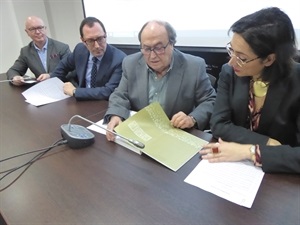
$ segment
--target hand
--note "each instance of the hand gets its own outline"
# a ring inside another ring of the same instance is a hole
[[[63,90],[66,95],[73,96],[74,90],[76,89],[74,85],[70,82],[66,82],[65,84],[64,82]]]
[[[41,74],[37,79],[37,81],[43,81],[50,78],[50,75],[45,73],[46,74]]]
[[[173,126],[177,128],[183,129],[188,128],[190,128],[194,126],[194,123],[191,117],[187,115],[183,112],[179,111],[181,112],[179,112],[174,115],[173,116],[171,120],[172,127]]]
[[[107,125],[107,129],[113,131],[115,127],[119,125],[122,121],[120,117],[118,116],[112,116],[110,119],[109,123]],[[108,141],[114,141],[115,139],[115,135],[112,133],[108,131],[106,131],[106,137]]]
[[[253,145],[247,144],[240,144],[233,142],[226,142],[219,138],[217,143],[211,143],[204,146],[199,152],[201,154],[202,158],[207,160],[210,162],[228,162],[241,161],[247,159],[252,160],[252,155],[250,151],[250,147]],[[215,152],[217,153],[213,153],[213,151]]]
[[[15,76],[14,76],[12,80],[12,84],[16,86],[21,86],[25,84],[24,82],[24,78],[22,76],[18,75],[17,75]]]

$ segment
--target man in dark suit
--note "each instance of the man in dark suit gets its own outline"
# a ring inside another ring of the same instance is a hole
[[[71,52],[68,45],[58,41],[52,39],[47,37],[46,31],[46,27],[42,19],[35,16],[31,16],[26,19],[25,26],[25,30],[27,34],[32,40],[29,44],[21,49],[20,54],[18,58],[15,62],[13,66],[7,71],[7,78],[12,81],[13,85],[19,86],[24,84],[24,75],[29,68],[36,78],[43,74],[47,74],[52,72],[55,68],[61,59]]]
[[[94,99],[101,100],[108,100],[110,95],[118,85],[120,81],[122,73],[122,67],[121,67],[123,59],[126,55],[125,53],[111,45],[107,44],[106,39],[106,31],[103,23],[96,18],[92,17],[86,17],[81,23],[80,28],[80,32],[82,43],[77,44],[73,52],[67,57],[61,61],[53,73],[49,75],[43,75],[38,78],[38,80],[44,80],[50,77],[57,77],[65,82],[67,73],[74,70],[76,71],[76,75],[74,79],[76,84],[67,81],[64,85],[64,93],[70,96],[74,96],[77,100],[90,100]]]
[[[214,89],[211,85],[209,78],[206,72],[206,65],[204,59],[180,52],[174,46],[176,42],[176,33],[172,26],[168,23],[163,21],[149,21],[144,25],[139,33],[139,37],[141,52],[130,55],[125,58],[123,62],[123,75],[119,86],[109,98],[109,106],[104,119],[108,129],[112,130],[123,120],[129,118],[129,110],[138,111],[154,101],[159,102],[174,127],[182,129],[196,127],[202,130],[208,126],[209,120],[212,113],[216,94]],[[107,139],[112,142],[115,137],[109,132],[107,132]]]

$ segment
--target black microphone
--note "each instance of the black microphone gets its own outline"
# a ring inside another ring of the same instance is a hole
[[[139,148],[144,148],[145,146],[144,144],[136,140],[131,139],[123,136],[115,132],[101,126],[79,115],[75,115],[70,119],[68,124],[63,124],[61,127],[61,131],[62,137],[68,141],[68,145],[72,148],[81,148],[86,147],[94,143],[94,134],[93,134],[86,128],[80,125],[76,125],[70,123],[75,118],[79,118],[89,123],[107,131],[125,140],[130,143]]]

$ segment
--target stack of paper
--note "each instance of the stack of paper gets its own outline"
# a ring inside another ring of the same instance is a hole
[[[54,77],[38,83],[28,89],[21,94],[26,98],[26,102],[36,106],[44,105],[50,103],[62,100],[67,98],[71,96],[69,96],[64,94],[63,89],[63,87],[64,83],[59,79],[55,77]]]

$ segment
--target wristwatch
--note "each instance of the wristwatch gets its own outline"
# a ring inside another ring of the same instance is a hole
[[[255,145],[251,145],[250,150],[249,148],[251,155],[255,155],[256,151],[256,146]]]
[[[195,118],[193,116],[189,115],[189,116],[192,120],[193,122],[193,126],[195,126],[197,122]]]

